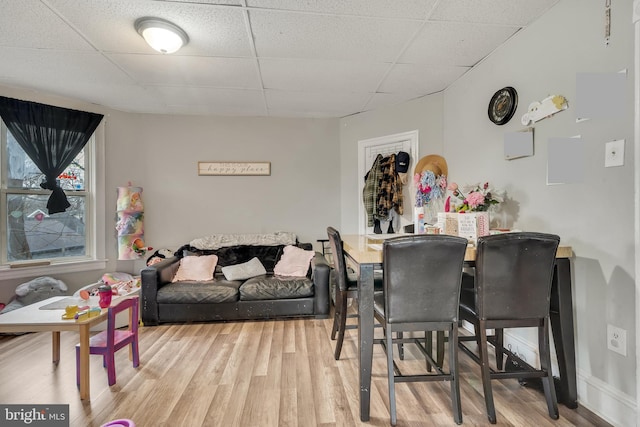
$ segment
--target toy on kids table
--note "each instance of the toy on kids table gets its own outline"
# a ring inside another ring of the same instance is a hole
[[[99,295],[99,306],[104,309],[110,306],[112,301],[113,291],[110,285],[104,284],[98,287]]]
[[[4,313],[56,296],[65,296],[68,289],[66,284],[62,281],[48,276],[42,276],[22,284],[15,289],[15,295],[0,313]]]
[[[100,291],[102,286],[107,286],[102,290],[109,288],[114,296],[121,296],[130,294],[138,290],[141,286],[140,277],[130,275],[132,274],[121,272],[110,272],[108,273],[104,273],[98,282],[88,285],[75,292],[73,296],[82,298],[83,300],[88,301],[92,297],[101,296]]]

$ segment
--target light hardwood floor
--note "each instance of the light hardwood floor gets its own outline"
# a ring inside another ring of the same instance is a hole
[[[133,368],[125,349],[116,354],[117,384],[109,388],[100,356],[91,356],[91,402],[81,402],[75,383],[75,349],[77,333],[61,332],[61,360],[58,366],[51,364],[51,333],[36,333],[13,337],[0,337],[0,402],[6,404],[70,404],[70,426],[98,426],[113,419],[130,418],[140,427],[215,426],[265,427],[278,426],[389,426],[388,398],[385,355],[379,345],[375,345],[372,383],[371,418],[368,423],[360,423],[355,329],[347,332],[340,361],[333,360],[333,343],[330,339],[331,320],[291,319],[274,321],[172,325],[140,328],[140,368]],[[519,385],[516,380],[493,382],[499,426],[608,426],[605,422],[583,408],[572,410],[560,404],[560,420],[554,421],[548,417],[543,395],[537,391]],[[453,426],[448,383],[397,383],[398,426]],[[478,366],[460,351],[461,386],[463,425],[475,426],[489,425],[486,417]],[[407,353],[401,366],[407,372],[424,367],[424,360],[407,345]]]

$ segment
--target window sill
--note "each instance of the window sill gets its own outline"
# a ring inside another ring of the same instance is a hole
[[[28,267],[14,268],[10,268],[7,266],[0,267],[0,280],[4,280],[28,277],[49,276],[57,274],[61,274],[105,269],[107,260],[82,260],[84,261],[71,262]]]

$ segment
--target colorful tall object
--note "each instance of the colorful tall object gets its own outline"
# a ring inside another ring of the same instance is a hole
[[[150,248],[146,247],[144,240],[144,228],[143,223],[144,211],[142,199],[142,188],[130,186],[117,188],[117,222],[116,226],[118,243],[118,260],[134,260],[142,258]]]

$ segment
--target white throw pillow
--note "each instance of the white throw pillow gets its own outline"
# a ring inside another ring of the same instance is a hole
[[[258,258],[255,257],[245,263],[222,267],[222,272],[227,280],[243,280],[266,274],[266,270]]]
[[[282,256],[274,268],[274,274],[282,276],[296,276],[301,277],[306,276],[311,260],[314,256],[315,252],[310,250],[306,250],[293,246],[289,245],[284,248]]]

